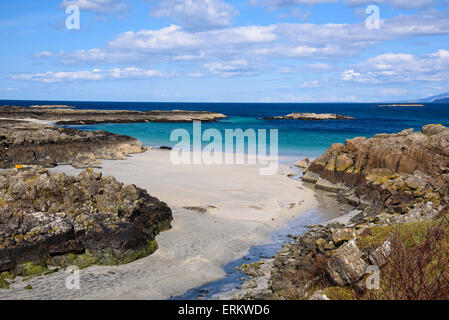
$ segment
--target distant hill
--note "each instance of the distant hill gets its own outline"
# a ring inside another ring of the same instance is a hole
[[[442,94],[430,97],[423,99],[417,100],[417,102],[426,102],[443,103],[449,103],[449,92],[447,92]]]
[[[449,103],[449,98],[445,98],[443,99],[438,99],[432,102],[437,103]]]

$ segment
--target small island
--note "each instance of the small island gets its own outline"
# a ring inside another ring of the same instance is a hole
[[[351,119],[355,119],[352,117],[343,115],[324,113],[293,113],[283,116],[265,117],[261,119],[266,120],[330,120]]]
[[[86,125],[110,123],[133,123],[156,122],[165,122],[176,123],[197,121],[208,122],[213,122],[227,117],[223,114],[214,112],[206,111],[174,110],[156,110],[144,111],[122,110],[106,110],[78,109],[68,106],[51,106],[45,105],[43,106],[22,107],[16,106],[4,106],[0,107],[0,118],[15,119],[31,119],[48,121],[58,125]]]

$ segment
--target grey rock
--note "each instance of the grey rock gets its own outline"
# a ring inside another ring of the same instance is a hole
[[[345,286],[354,284],[362,278],[368,265],[362,258],[363,254],[361,250],[355,245],[355,240],[352,240],[339,247],[329,261],[327,267],[326,271],[330,279],[336,284],[340,286]]]

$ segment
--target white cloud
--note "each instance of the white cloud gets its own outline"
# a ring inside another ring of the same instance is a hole
[[[328,72],[332,70],[332,68],[329,64],[323,63],[310,63],[312,64],[308,64],[299,66],[285,65],[279,68],[277,72],[285,74],[294,73],[311,72],[315,73],[322,72]]]
[[[54,55],[51,52],[47,51],[43,51],[41,52],[40,52],[34,55],[34,57],[39,58],[46,57],[50,57]]]
[[[356,72],[352,69],[348,70],[347,70],[342,73],[342,80],[345,81],[350,81],[354,79],[354,78],[358,78],[362,75],[361,74]]]
[[[220,27],[225,27],[229,25],[233,17],[234,17],[240,13],[232,6],[221,0],[161,0],[156,2],[156,7],[151,11],[151,15],[155,17],[168,17],[188,29],[199,30]]]
[[[257,67],[249,64],[247,60],[241,59],[243,60],[235,60],[227,62],[206,63],[204,66],[210,73],[223,77],[227,77],[241,75],[250,75],[256,73]]]
[[[397,88],[383,88],[380,90],[380,94],[384,96],[400,96],[404,95],[408,93],[408,91],[407,89]]]
[[[321,87],[320,81],[315,79],[316,80],[312,80],[303,82],[303,84],[299,87],[304,88],[314,88]]]
[[[282,23],[265,26],[257,25],[225,28],[216,30],[198,31],[187,30],[177,25],[173,25],[160,29],[152,30],[130,31],[119,34],[104,47],[58,53],[42,52],[37,55],[42,58],[49,57],[55,57],[66,63],[94,64],[109,63],[126,63],[139,61],[150,62],[173,60],[179,61],[200,60],[204,63],[244,59],[258,63],[262,62],[266,64],[270,61],[281,59],[305,59],[316,60],[331,59],[336,60],[354,56],[368,48],[379,43],[395,39],[434,35],[449,35],[449,25],[448,12],[431,10],[411,15],[403,15],[381,21],[381,30],[370,30],[366,28],[363,22],[355,24],[338,24]]]
[[[33,73],[13,75],[12,80],[20,80],[47,83],[51,83],[86,80],[87,81],[93,81],[113,79],[145,79],[168,76],[169,74],[155,70],[149,69],[142,69],[133,67],[125,68],[124,69],[116,68],[105,70],[99,69],[95,69],[88,71],[78,71],[56,72]]]
[[[78,6],[80,10],[90,11],[98,13],[113,13],[121,11],[128,9],[127,8],[126,4],[119,0],[65,0],[61,3],[61,7],[65,8],[70,5],[74,5]]]
[[[445,50],[440,50],[434,53],[419,55],[391,53],[382,54],[369,59],[363,63],[342,72],[341,79],[347,82],[352,82],[374,84],[397,83],[413,82],[418,81],[423,82],[436,82],[449,81],[449,51]]]

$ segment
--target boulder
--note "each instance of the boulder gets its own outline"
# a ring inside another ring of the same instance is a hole
[[[312,183],[316,183],[320,178],[320,176],[319,175],[309,171],[306,171],[302,177],[302,181]]]
[[[391,245],[392,247],[391,239],[387,239],[382,245],[371,252],[370,252],[369,256],[369,260],[372,264],[377,266],[380,268],[384,266],[387,262],[388,257],[390,254],[392,249]]]
[[[82,260],[85,267],[87,259],[90,264],[122,264],[149,255],[157,249],[155,238],[158,233],[169,228],[172,217],[171,210],[166,204],[151,196],[144,190],[132,185],[126,186],[118,182],[112,177],[104,177],[91,169],[85,170],[76,177],[53,173],[39,166],[31,166],[11,169],[0,173],[0,272],[12,269],[17,265],[28,263],[59,265],[76,264]]]
[[[322,178],[319,178],[316,183],[315,186],[316,189],[318,189],[330,192],[337,193],[340,191],[344,190],[344,186],[340,183],[336,184],[329,182],[329,181]]]
[[[337,246],[339,246],[348,241],[352,239],[356,236],[355,229],[353,228],[340,228],[333,233],[332,238],[333,243]]]
[[[334,254],[329,261],[326,270],[326,272],[330,280],[337,285],[344,286],[353,285],[362,278],[365,273],[368,264],[362,259],[363,253],[356,245],[354,240],[350,240],[336,250]]]
[[[312,162],[309,158],[305,158],[305,159],[300,160],[294,164],[295,166],[303,169],[307,169],[311,163]]]

